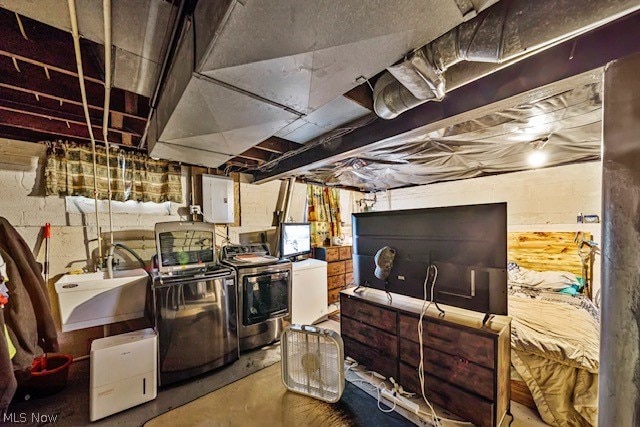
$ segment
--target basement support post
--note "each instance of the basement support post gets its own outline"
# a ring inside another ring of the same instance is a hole
[[[611,62],[605,69],[604,79],[603,132],[603,189],[602,307],[599,389],[599,426],[640,426],[640,78],[640,53]]]

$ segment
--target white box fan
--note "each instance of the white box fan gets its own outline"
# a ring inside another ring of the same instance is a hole
[[[311,326],[294,324],[286,328],[282,335],[282,380],[288,390],[313,397],[331,403],[336,403],[340,398],[344,389],[344,354],[343,341],[339,334],[331,330]]]

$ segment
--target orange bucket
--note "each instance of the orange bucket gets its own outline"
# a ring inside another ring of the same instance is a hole
[[[68,377],[69,367],[73,360],[73,356],[66,354],[46,354],[35,359],[29,369],[31,376],[28,380],[20,384],[16,393],[16,397],[22,397],[25,401],[33,397],[44,397],[55,393],[61,390],[66,386]]]

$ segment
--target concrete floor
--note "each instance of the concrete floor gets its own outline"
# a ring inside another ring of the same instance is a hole
[[[79,361],[71,365],[67,387],[58,393],[48,397],[11,403],[8,414],[13,414],[15,420],[25,420],[19,425],[26,426],[43,426],[47,425],[66,426],[140,426],[154,417],[183,405],[222,387],[274,364],[280,361],[280,344],[275,344],[265,348],[242,354],[239,360],[227,366],[186,381],[160,389],[156,399],[93,423],[89,422],[89,360]]]
[[[179,384],[160,389],[155,400],[111,416],[93,423],[89,422],[89,361],[85,360],[74,363],[71,368],[67,387],[57,394],[44,398],[15,402],[11,405],[9,412],[20,425],[35,426],[55,425],[60,426],[79,426],[88,425],[123,426],[142,425],[157,416],[195,400],[211,392],[252,374],[280,361],[280,344],[274,345],[243,354],[239,360],[228,366]],[[512,402],[512,412],[515,418],[512,427],[539,427],[546,426],[536,412],[516,402]],[[367,396],[361,393],[361,397],[344,399],[353,401],[352,406],[363,412],[376,412],[376,400],[372,397],[368,407],[357,401]],[[339,332],[341,324],[331,319],[316,325]],[[354,391],[350,391],[349,396],[360,396]],[[360,416],[363,414],[354,417],[357,426]],[[233,392],[228,386],[223,392]]]

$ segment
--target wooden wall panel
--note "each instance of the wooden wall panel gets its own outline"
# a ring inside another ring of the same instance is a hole
[[[519,265],[532,270],[543,271],[557,270],[562,271],[568,271],[579,276],[582,274],[582,263],[578,251],[578,245],[574,242],[577,232],[510,232],[508,236],[508,260],[515,262]],[[590,233],[584,233],[585,239],[593,239]]]

